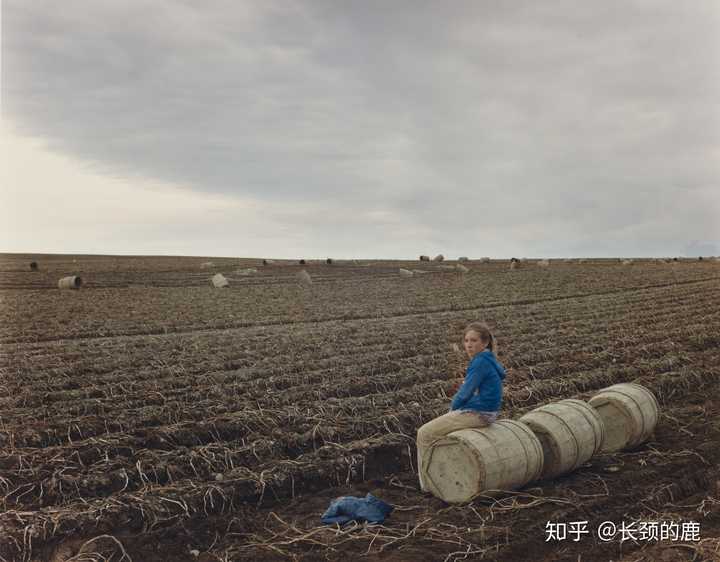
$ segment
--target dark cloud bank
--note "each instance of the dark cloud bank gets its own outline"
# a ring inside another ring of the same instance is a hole
[[[715,2],[466,2],[440,3],[235,2],[105,1],[63,2],[11,0],[2,3],[3,114],[21,133],[45,139],[53,150],[76,157],[103,173],[130,178],[156,178],[200,192],[232,194],[261,201],[267,210],[267,235],[280,227],[301,232],[310,253],[397,256],[444,248],[471,255],[666,255],[690,252],[720,253],[720,128],[719,5]]]

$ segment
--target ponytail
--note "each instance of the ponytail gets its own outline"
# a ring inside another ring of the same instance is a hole
[[[497,342],[493,334],[487,324],[480,322],[472,322],[467,325],[463,333],[463,337],[468,331],[475,331],[480,337],[483,342],[487,342],[487,348],[495,354],[497,354],[498,348]]]

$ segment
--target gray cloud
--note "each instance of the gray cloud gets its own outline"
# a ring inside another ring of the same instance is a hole
[[[206,6],[191,2],[152,1],[114,2],[64,2],[62,11],[49,1],[10,0],[3,3],[3,114],[23,133],[45,139],[55,151],[77,157],[104,174],[175,182],[198,192],[234,194],[266,202],[269,231],[283,225],[320,253],[361,239],[377,253],[413,251],[414,244],[449,245],[466,254],[488,240],[498,251],[520,254],[679,254],[691,240],[719,240],[720,69],[717,36],[720,25],[720,9],[715,2],[459,2],[440,7],[437,3],[221,2]],[[287,212],[287,203],[297,203],[302,213]]]

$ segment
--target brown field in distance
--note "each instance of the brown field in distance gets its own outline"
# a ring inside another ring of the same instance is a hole
[[[551,261],[547,268],[528,262],[511,271],[508,260],[465,260],[466,274],[430,262],[373,260],[296,263],[285,259],[263,267],[261,259],[186,257],[134,257],[0,254],[0,561],[81,560],[185,561],[276,560],[633,560],[711,560],[720,550],[720,263],[707,259],[660,263],[636,258],[630,266],[615,260]],[[418,492],[414,438],[418,426],[447,411],[450,395],[464,373],[465,359],[454,350],[465,324],[479,318],[495,327],[500,359],[508,371],[502,417],[517,418],[535,407],[564,398],[586,399],[611,383],[636,382],[650,389],[660,401],[661,417],[653,439],[635,450],[597,456],[572,474],[538,483],[494,501],[482,497],[467,505],[450,506]],[[589,520],[591,530],[603,521],[692,521],[700,523],[700,542],[601,542],[591,534],[577,541],[545,541],[546,521],[568,522]],[[342,529],[320,525],[320,516],[334,497],[369,492],[397,506],[383,526],[351,525]],[[79,274],[84,284],[79,290],[58,290],[58,278]],[[209,279],[221,272],[231,284],[216,290]],[[311,274],[312,285],[298,282],[302,269]],[[399,268],[427,272],[401,278]]]

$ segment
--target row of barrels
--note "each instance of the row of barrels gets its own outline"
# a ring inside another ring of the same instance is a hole
[[[431,493],[449,503],[467,502],[480,495],[494,495],[500,491],[517,489],[533,481],[550,479],[577,469],[597,453],[608,453],[632,448],[646,441],[652,434],[659,418],[659,407],[655,396],[643,386],[631,382],[611,386],[602,390],[587,402],[575,399],[567,399],[537,408],[515,420],[500,420],[484,428],[458,430],[434,442],[428,450],[422,463],[423,479]]]

